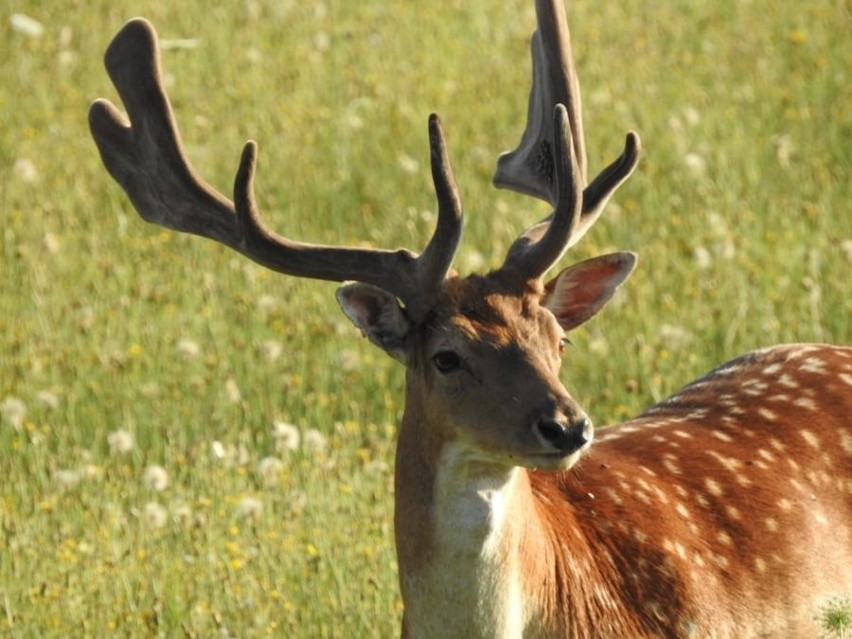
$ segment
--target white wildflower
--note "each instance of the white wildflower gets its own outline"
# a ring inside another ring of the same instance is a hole
[[[684,157],[684,164],[687,170],[694,176],[701,176],[706,172],[707,164],[705,159],[700,155],[696,153],[687,153]]]
[[[144,473],[144,482],[147,488],[158,492],[166,489],[169,484],[169,476],[167,471],[162,466],[156,465],[152,465],[147,467]]]
[[[420,165],[419,161],[406,154],[400,154],[397,159],[400,166],[404,173],[415,174],[419,171]]]
[[[62,490],[68,490],[72,489],[78,485],[82,478],[81,473],[78,471],[66,469],[61,469],[53,472],[53,479]]]
[[[847,261],[852,262],[852,239],[848,239],[841,241],[840,247],[842,252],[847,260]]]
[[[119,429],[108,434],[107,439],[109,449],[111,454],[118,455],[129,453],[134,449],[135,441],[133,434],[128,431],[123,429]]]
[[[693,249],[693,257],[696,267],[700,270],[707,270],[712,264],[712,256],[709,250],[704,247],[700,246]]]
[[[226,448],[223,443],[215,439],[211,444],[211,453],[214,459],[221,461],[227,457],[227,452]]]
[[[331,43],[331,39],[328,33],[323,31],[315,33],[313,40],[314,46],[317,51],[322,53],[328,51],[330,47]]]
[[[359,351],[355,349],[343,349],[338,356],[339,367],[344,371],[349,372],[354,372],[360,370],[362,366],[360,360]]]
[[[19,432],[22,429],[27,412],[26,404],[19,398],[12,396],[7,396],[0,405],[0,416],[3,422],[7,423]]]
[[[259,519],[262,513],[263,505],[259,499],[249,496],[247,496],[240,499],[236,506],[236,514],[238,518],[255,520]]]
[[[104,468],[95,464],[89,463],[84,465],[80,471],[81,477],[82,479],[93,480],[98,480],[102,478],[104,473]]]
[[[191,524],[193,520],[193,513],[191,507],[184,503],[178,503],[172,507],[172,514],[173,518],[178,524],[185,525]]]
[[[260,352],[268,361],[273,362],[280,358],[284,349],[282,343],[276,340],[265,340],[260,347]]]
[[[225,388],[225,393],[228,401],[232,404],[239,404],[242,400],[242,395],[239,387],[237,383],[233,378],[226,379]]]
[[[258,467],[258,474],[264,483],[272,483],[276,481],[284,470],[285,466],[284,462],[279,458],[272,456],[267,456],[260,460]]]
[[[215,460],[223,463],[226,467],[243,466],[249,462],[251,457],[249,450],[243,445],[235,446],[231,444],[225,444],[219,441],[213,441],[211,444],[211,455]]]
[[[268,313],[274,311],[279,308],[280,302],[277,297],[269,294],[263,294],[258,298],[257,303],[258,308],[261,312]]]
[[[318,429],[308,429],[304,435],[304,444],[306,449],[313,452],[319,452],[324,451],[327,447],[327,439]]]
[[[146,524],[152,528],[161,528],[165,526],[168,521],[168,512],[165,507],[155,502],[148,502],[145,506],[143,512],[143,517]]]
[[[280,451],[295,451],[299,446],[301,437],[299,429],[295,425],[281,421],[275,421],[273,424],[273,437],[275,441],[276,449]]]
[[[20,158],[15,160],[12,169],[14,175],[20,182],[27,183],[33,183],[37,181],[39,177],[39,172],[34,162],[27,158]]]
[[[695,107],[691,106],[685,106],[682,111],[684,118],[689,125],[693,126],[697,125],[700,121],[700,113]]]
[[[39,404],[44,408],[50,410],[56,410],[59,405],[59,399],[55,394],[49,391],[43,390],[38,393],[36,398]]]
[[[44,31],[44,27],[42,23],[24,14],[18,13],[13,13],[10,18],[11,27],[15,31],[24,35],[35,38],[40,37]]]
[[[177,348],[178,352],[184,359],[188,360],[197,357],[200,352],[200,347],[198,343],[188,338],[181,338],[177,344]]]
[[[692,333],[683,327],[668,324],[664,324],[660,327],[659,334],[660,338],[665,342],[667,347],[672,348],[679,348],[685,346],[692,341],[693,337]]]

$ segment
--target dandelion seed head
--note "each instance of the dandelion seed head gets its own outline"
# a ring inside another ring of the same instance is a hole
[[[660,338],[664,341],[669,348],[677,349],[686,346],[692,341],[693,337],[692,333],[684,327],[668,324],[664,324],[660,327],[659,334]]]
[[[59,406],[59,399],[55,393],[46,390],[38,392],[36,397],[37,401],[41,407],[50,410],[56,410]]]
[[[2,421],[8,424],[18,432],[22,429],[27,412],[26,404],[20,399],[14,396],[7,396],[0,405],[0,417],[2,417]]]
[[[55,255],[59,253],[61,249],[61,242],[55,234],[50,232],[45,232],[42,238],[42,242],[45,250],[50,254]]]
[[[693,251],[693,259],[697,268],[700,270],[705,270],[711,267],[713,259],[709,250],[702,246],[698,246]]]
[[[707,164],[705,159],[700,155],[696,153],[687,153],[683,159],[685,167],[689,173],[696,177],[701,176],[706,172]]]
[[[278,340],[265,340],[260,347],[261,354],[270,362],[278,360],[283,352],[283,345]]]
[[[148,502],[143,509],[143,518],[145,522],[149,527],[157,529],[164,527],[168,521],[168,511],[160,504],[156,502]]]
[[[329,50],[331,43],[331,39],[328,33],[321,31],[316,33],[313,39],[314,48],[319,52],[323,53]]]
[[[326,449],[328,444],[326,436],[316,429],[307,429],[304,435],[304,445],[307,450],[314,452],[321,452]]]
[[[53,479],[60,489],[65,491],[73,489],[80,483],[82,476],[79,471],[66,469],[61,469],[53,472]]]
[[[193,511],[189,505],[182,503],[172,506],[172,516],[177,523],[184,526],[189,525],[193,522]]]
[[[236,516],[241,519],[258,520],[262,514],[263,506],[262,502],[258,498],[247,496],[239,500],[236,506]]]
[[[225,392],[228,402],[232,404],[239,404],[242,400],[242,395],[239,387],[237,383],[233,378],[229,378],[225,384]]]
[[[152,465],[147,467],[144,473],[144,484],[148,489],[160,492],[166,489],[169,484],[169,475],[164,467],[157,465]]]
[[[116,455],[122,455],[131,452],[135,446],[135,440],[133,434],[123,429],[119,429],[108,434],[107,439],[108,446],[111,454]]]
[[[397,159],[400,167],[406,174],[415,174],[419,171],[420,165],[419,161],[406,154],[400,154]]]
[[[277,450],[284,452],[297,450],[299,446],[301,437],[299,429],[295,425],[281,421],[275,421],[273,424],[273,437],[275,441],[275,446]]]
[[[279,478],[285,467],[284,462],[279,458],[272,456],[267,456],[260,460],[257,470],[261,480],[265,483],[272,483]]]
[[[177,347],[178,352],[184,359],[188,360],[197,357],[200,353],[200,345],[195,341],[188,338],[182,338],[178,340]]]

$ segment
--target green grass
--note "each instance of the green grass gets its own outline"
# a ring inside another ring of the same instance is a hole
[[[271,226],[302,240],[418,248],[428,239],[435,208],[428,174],[426,120],[430,110],[442,114],[468,216],[458,267],[498,265],[514,235],[547,212],[543,205],[489,186],[495,158],[517,142],[525,115],[529,75],[527,40],[533,25],[532,1],[432,2],[425,8],[401,2],[256,2],[211,9],[195,2],[2,2],[0,25],[0,397],[8,416],[0,427],[0,634],[11,637],[190,636],[386,637],[396,635],[400,614],[392,530],[394,430],[402,408],[402,368],[365,343],[335,307],[333,285],[278,277],[207,241],[170,234],[142,223],[102,167],[86,127],[86,107],[95,96],[116,97],[100,62],[109,38],[133,14],[150,17],[163,38],[198,38],[198,47],[163,51],[170,94],[193,161],[202,175],[227,193],[244,139],[261,141],[258,197]],[[646,152],[638,172],[571,256],[578,259],[618,248],[640,252],[640,268],[611,307],[575,336],[563,370],[565,383],[600,425],[624,419],[721,361],[749,349],[785,340],[852,342],[852,216],[850,212],[850,19],[846,3],[680,2],[655,6],[573,1],[569,10],[584,95],[587,143],[592,171],[616,156],[627,128],[640,131]],[[325,435],[325,449],[282,452],[272,429],[276,419]],[[10,26],[13,12],[25,13],[45,25],[40,37],[28,37]],[[133,434],[135,446],[124,454],[111,451],[109,436],[118,430]],[[163,491],[145,484],[146,468],[162,466],[171,480]],[[282,460],[271,476],[258,470],[262,458]],[[15,428],[15,398],[27,409]]]

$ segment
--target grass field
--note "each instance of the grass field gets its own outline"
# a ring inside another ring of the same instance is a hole
[[[244,139],[261,142],[257,195],[271,227],[302,240],[417,249],[427,241],[435,216],[427,158],[426,119],[432,110],[443,116],[468,218],[457,267],[463,272],[499,265],[512,238],[547,211],[541,203],[490,187],[495,158],[516,144],[525,117],[529,75],[527,43],[534,21],[531,0],[431,3],[247,1],[212,9],[202,2],[53,1],[0,4],[0,552],[0,636],[18,637],[186,636],[385,637],[396,635],[400,614],[391,520],[394,437],[402,405],[402,368],[364,342],[335,306],[334,285],[276,277],[214,243],[145,226],[107,175],[88,134],[85,113],[92,98],[116,96],[100,62],[107,42],[129,17],[144,14],[159,28],[170,95],[193,161],[202,176],[228,194]],[[781,341],[852,342],[852,214],[850,208],[852,22],[845,1],[606,3],[583,0],[568,5],[584,96],[586,135],[592,172],[619,154],[626,129],[639,131],[646,151],[640,168],[571,257],[579,259],[618,248],[639,251],[641,266],[609,309],[574,335],[564,368],[564,382],[600,426],[629,417],[707,369],[743,351]]]

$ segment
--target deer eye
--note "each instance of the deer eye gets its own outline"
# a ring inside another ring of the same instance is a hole
[[[432,360],[437,370],[442,374],[449,374],[461,368],[462,364],[461,358],[454,351],[440,351],[433,356]]]
[[[564,353],[564,351],[567,345],[570,344],[569,340],[564,337],[559,340],[558,347],[558,349],[560,354]]]

